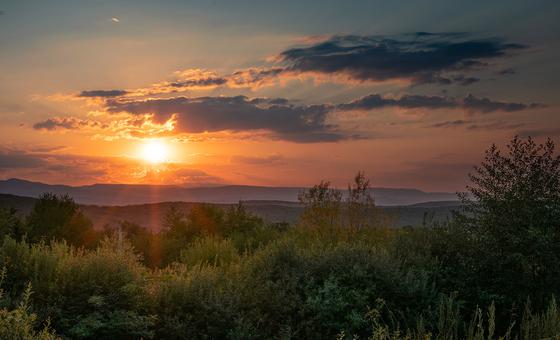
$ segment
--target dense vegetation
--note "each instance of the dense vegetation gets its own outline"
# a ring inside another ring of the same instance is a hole
[[[41,197],[30,215],[22,219],[13,209],[0,211],[0,267],[2,271],[0,298],[0,338],[33,339],[75,338],[80,339],[267,339],[272,338],[329,339],[493,339],[497,337],[527,339],[554,338],[560,337],[560,313],[554,298],[560,290],[560,158],[555,155],[552,141],[542,144],[516,138],[509,143],[506,155],[491,146],[483,163],[471,175],[472,184],[463,198],[465,208],[447,223],[420,227],[394,228],[375,206],[365,176],[359,172],[344,198],[325,181],[299,195],[306,209],[298,225],[267,224],[238,205],[226,210],[201,204],[187,212],[172,210],[166,215],[164,230],[157,235],[124,220],[118,230],[95,231],[71,198],[47,194]]]

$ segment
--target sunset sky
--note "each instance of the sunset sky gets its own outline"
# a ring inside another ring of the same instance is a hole
[[[560,1],[469,1],[460,6],[446,1],[52,1],[0,0],[0,180],[14,177],[50,183],[77,185],[99,183],[151,183],[195,186],[211,184],[242,184],[276,186],[307,186],[326,179],[341,187],[359,170],[363,170],[376,187],[411,187],[432,191],[462,191],[471,167],[482,159],[483,152],[492,142],[502,145],[515,135],[560,140]]]

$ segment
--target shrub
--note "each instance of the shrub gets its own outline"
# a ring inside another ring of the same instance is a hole
[[[213,237],[205,237],[197,240],[181,251],[180,258],[180,262],[188,266],[205,265],[219,266],[232,264],[239,261],[239,255],[235,247],[229,239],[221,239]]]
[[[32,293],[30,283],[25,290],[21,301],[15,309],[11,310],[4,308],[0,309],[0,339],[43,340],[52,340],[59,339],[50,328],[48,322],[46,322],[40,331],[35,331],[37,315],[29,312],[30,306],[29,307],[30,297]],[[6,275],[6,268],[4,267],[0,274],[0,300],[2,300],[4,292],[1,287]]]

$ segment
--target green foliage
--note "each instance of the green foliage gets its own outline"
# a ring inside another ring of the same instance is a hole
[[[60,339],[52,331],[48,322],[46,322],[42,329],[38,331],[35,329],[37,321],[37,315],[29,312],[30,298],[32,293],[30,283],[25,290],[21,301],[14,310],[9,310],[5,308],[0,309],[0,339],[43,340],[51,340]],[[4,293],[3,289],[1,288],[6,276],[6,268],[4,267],[0,274],[0,300],[2,300]]]
[[[544,144],[538,145],[530,138],[524,141],[515,137],[507,147],[508,152],[505,156],[493,145],[486,153],[486,158],[471,176],[472,185],[468,186],[469,195],[463,195],[466,210],[458,215],[453,223],[444,228],[432,245],[432,254],[440,259],[443,266],[442,286],[459,291],[471,304],[489,305],[493,300],[502,311],[512,307],[519,311],[528,297],[538,309],[545,309],[551,296],[560,294],[560,156],[554,156],[554,143],[550,140]],[[498,315],[503,324],[507,321],[508,315]]]
[[[12,208],[0,208],[0,238],[7,236],[17,240],[21,240],[27,233],[27,226],[21,219],[18,214],[17,210]]]
[[[312,187],[308,190],[301,192],[298,197],[299,201],[306,207],[300,217],[300,223],[305,226],[317,228],[331,228],[340,225],[341,219],[341,209],[342,195],[339,190],[330,187],[330,182],[321,181],[321,183]]]
[[[375,206],[369,185],[362,172],[357,174],[345,197],[325,181],[299,196],[305,207],[301,223],[295,226],[270,225],[245,210],[241,204],[222,209],[199,203],[187,211],[171,209],[166,216],[163,233],[154,234],[132,223],[122,222],[118,230],[105,231],[105,239],[88,248],[88,239],[80,227],[90,230],[71,198],[44,195],[28,218],[29,238],[25,237],[25,226],[14,211],[1,211],[0,230],[4,237],[0,247],[0,265],[10,274],[4,279],[0,313],[0,338],[55,338],[51,325],[63,338],[92,339],[313,339],[318,338],[359,339],[521,339],[560,338],[560,313],[554,299],[560,292],[559,159],[553,156],[554,144],[536,145],[532,140],[522,141],[516,138],[509,145],[509,155],[503,156],[494,146],[488,151],[486,160],[475,171],[469,196],[463,196],[466,208],[448,223],[426,224],[418,228],[390,228]],[[29,283],[33,288],[33,299],[29,298]],[[48,320],[42,326],[36,320]]]
[[[39,197],[27,219],[27,224],[29,232],[29,239],[34,242],[42,240],[65,240],[71,244],[78,245],[92,245],[96,240],[96,235],[91,222],[84,216],[79,207],[72,198],[67,195],[60,196],[49,193],[45,193]]]
[[[349,184],[347,194],[344,199],[341,191],[335,188],[331,188],[330,182],[323,181],[319,184],[311,188],[300,193],[298,198],[305,208],[300,218],[300,224],[304,226],[313,228],[330,229],[342,226],[357,230],[369,227],[376,227],[382,225],[388,221],[387,217],[382,215],[379,209],[376,207],[369,181],[365,176],[363,172],[359,172],[354,178],[353,183]]]
[[[359,229],[376,225],[376,218],[380,215],[375,206],[374,199],[371,193],[370,181],[366,179],[363,172],[358,172],[354,179],[354,183],[348,185],[348,195],[346,200],[347,222],[348,226],[352,228]]]
[[[75,338],[110,339],[137,337],[150,338],[153,334],[151,329],[155,320],[148,312],[147,275],[146,270],[139,262],[137,257],[126,244],[121,246],[114,240],[106,239],[95,250],[87,251],[74,248],[63,243],[53,242],[48,245],[42,243],[30,245],[24,242],[18,242],[6,238],[0,250],[0,260],[10,274],[5,285],[10,288],[10,300],[12,301],[26,290],[23,283],[30,282],[34,288],[34,309],[42,319],[50,318],[52,326],[61,334]]]
[[[205,265],[211,265],[216,266],[229,265],[238,262],[240,256],[236,248],[230,240],[226,239],[221,239],[213,237],[207,237],[196,240],[188,247],[182,250],[180,254],[180,262],[188,266]]]

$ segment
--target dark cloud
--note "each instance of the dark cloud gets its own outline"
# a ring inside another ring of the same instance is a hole
[[[299,48],[290,49],[282,52],[279,57],[288,64],[287,69],[296,72],[315,72],[327,74],[343,74],[360,81],[381,81],[395,79],[408,79],[416,83],[429,83],[450,84],[455,82],[465,85],[478,81],[478,78],[461,75],[454,77],[448,77],[441,75],[448,72],[462,72],[488,66],[486,60],[505,56],[526,46],[506,42],[500,39],[476,39],[464,33],[434,33],[420,32],[418,33],[394,37],[378,36],[336,35],[325,41]]]
[[[453,78],[453,80],[461,85],[465,86],[470,85],[474,83],[476,83],[480,81],[480,79],[476,77],[469,77],[461,75]]]
[[[512,75],[516,73],[516,71],[514,69],[510,68],[506,68],[506,69],[499,70],[499,71],[495,73],[498,75]]]
[[[33,168],[37,168],[45,165],[46,163],[42,158],[24,151],[14,150],[0,150],[0,171],[10,169]]]
[[[514,130],[525,125],[522,123],[509,123],[501,121],[489,122],[477,122],[466,120],[452,120],[450,121],[445,121],[436,123],[428,126],[434,128],[445,128],[460,127],[464,127],[468,130]]]
[[[122,90],[89,90],[87,91],[83,91],[77,96],[82,97],[97,97],[108,98],[122,96],[128,93],[128,91]]]
[[[33,128],[37,130],[47,130],[51,131],[60,128],[69,129],[73,129],[77,127],[76,123],[74,119],[69,119],[49,118],[49,119],[33,124]]]
[[[399,98],[393,98],[383,97],[377,94],[366,96],[345,104],[341,104],[336,107],[342,110],[370,110],[388,107],[396,107],[410,109],[440,109],[444,108],[453,109],[463,109],[470,112],[487,113],[499,111],[510,112],[544,107],[544,104],[533,103],[529,104],[494,101],[487,98],[479,98],[470,94],[463,98],[459,98],[444,96],[410,95],[404,95]]]
[[[257,87],[269,84],[271,83],[278,77],[283,73],[286,72],[286,69],[281,67],[275,67],[271,68],[250,68],[236,71],[228,76],[231,86],[244,87]]]
[[[480,78],[475,77],[471,77],[463,75],[458,75],[450,77],[446,77],[435,74],[424,74],[415,79],[415,85],[419,85],[433,83],[441,85],[445,85],[456,84],[464,86],[467,86],[480,81]]]
[[[251,132],[251,139],[258,136],[301,143],[334,142],[350,139],[362,139],[362,135],[343,130],[334,123],[329,123],[328,118],[345,111],[361,110],[366,111],[387,108],[433,110],[442,109],[461,110],[471,113],[511,112],[542,107],[542,104],[529,104],[494,101],[487,98],[479,98],[471,95],[461,98],[446,96],[406,95],[396,98],[373,94],[345,103],[339,104],[297,105],[285,98],[249,98],[244,96],[224,97],[180,97],[138,100],[114,99],[109,98],[105,102],[108,113],[125,112],[132,114],[125,119],[110,123],[74,117],[54,117],[34,124],[33,129],[50,131],[59,130],[101,130],[122,137],[134,137],[155,136],[160,134],[218,132],[226,131],[239,132]],[[451,125],[459,125],[462,121],[437,123],[433,127],[443,127]],[[173,132],[163,125],[171,119],[174,119]],[[472,124],[468,129],[489,128]],[[143,123],[150,122],[148,130]]]
[[[497,111],[502,111],[509,112],[518,111],[526,109],[541,108],[545,106],[543,104],[535,103],[526,104],[520,103],[512,103],[496,101],[493,101],[487,98],[478,98],[470,94],[462,100],[462,106],[470,111],[486,113]]]
[[[133,114],[153,114],[153,120],[157,123],[164,123],[174,116],[176,120],[176,131],[191,133],[230,131],[234,132],[264,130],[269,131],[273,138],[301,143],[322,142],[333,142],[354,137],[345,135],[337,130],[336,126],[326,123],[326,117],[333,107],[325,105],[294,106],[275,99],[271,100],[262,99],[252,100],[244,96],[234,97],[199,97],[195,98],[181,97],[162,99],[154,99],[139,101],[125,101],[111,100],[107,102],[107,108],[109,112],[127,112]]]
[[[190,79],[179,81],[170,82],[168,85],[171,87],[179,88],[200,87],[207,87],[218,86],[223,85],[227,83],[228,79],[221,77],[208,77],[206,78],[194,79]]]
[[[441,128],[452,127],[463,126],[470,123],[469,121],[463,120],[454,120],[450,121],[445,121],[436,123],[429,126],[429,127],[436,128]]]
[[[73,117],[64,118],[58,117],[54,117],[34,124],[33,128],[37,130],[44,130],[51,131],[59,129],[69,129],[67,130],[77,129],[85,127],[104,127],[101,123],[85,119],[81,119]]]

